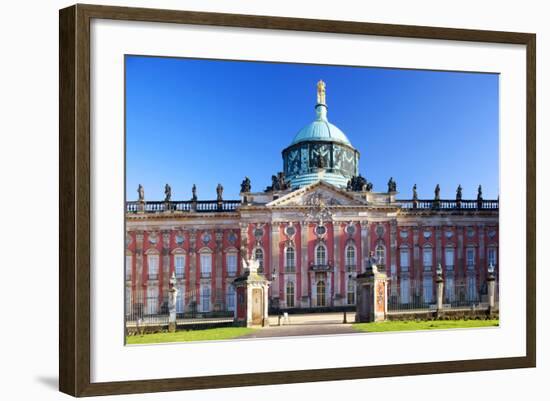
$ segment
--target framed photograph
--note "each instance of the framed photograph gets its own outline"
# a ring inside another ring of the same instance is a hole
[[[60,391],[76,396],[151,392],[533,367],[536,361],[535,182],[535,34],[86,5],[75,5],[60,11]]]

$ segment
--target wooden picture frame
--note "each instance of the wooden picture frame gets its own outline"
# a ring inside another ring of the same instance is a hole
[[[59,16],[60,38],[59,112],[60,134],[60,190],[59,213],[60,217],[59,346],[59,391],[75,396],[85,396],[199,389],[383,377],[518,368],[534,367],[536,362],[536,282],[535,261],[536,239],[535,126],[536,113],[535,100],[535,58],[536,38],[534,34],[351,22],[260,16],[84,5],[76,5],[60,10]],[[518,357],[403,364],[258,373],[94,383],[90,380],[91,345],[90,322],[90,221],[91,211],[90,198],[90,23],[91,19],[102,19],[198,25],[383,36],[525,45],[527,57],[525,61],[527,74],[526,91],[527,106],[526,131],[527,162],[526,271],[526,356]]]

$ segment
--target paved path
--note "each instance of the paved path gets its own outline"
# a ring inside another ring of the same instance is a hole
[[[277,337],[300,336],[308,336],[334,334],[342,334],[359,333],[359,331],[353,329],[352,324],[342,324],[342,314],[337,314],[328,313],[324,314],[316,314],[290,315],[290,324],[285,324],[281,318],[281,326],[277,326],[277,318],[270,317],[270,326],[260,328],[254,332],[238,338],[260,338]]]

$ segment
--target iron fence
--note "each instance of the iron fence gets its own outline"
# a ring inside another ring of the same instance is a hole
[[[429,280],[421,280],[413,279],[397,281],[398,280],[389,280],[387,288],[388,312],[400,312],[430,310],[435,310],[437,307],[437,283],[430,278]],[[466,279],[462,280],[443,280],[443,309],[470,309],[487,308],[488,304],[487,284],[477,285],[474,279]],[[495,288],[495,302],[498,302],[498,282]]]
[[[211,325],[233,323],[236,304],[235,294],[221,291],[199,291],[193,290],[177,294],[175,309],[176,313],[176,325],[190,328],[205,325]],[[127,329],[138,329],[152,327],[162,328],[168,326],[170,314],[168,295],[159,296],[146,294],[141,291],[127,294],[125,309],[125,325]]]

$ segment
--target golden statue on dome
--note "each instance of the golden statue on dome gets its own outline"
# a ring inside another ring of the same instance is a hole
[[[317,104],[321,104],[326,105],[326,86],[324,81],[320,80],[317,84]]]

